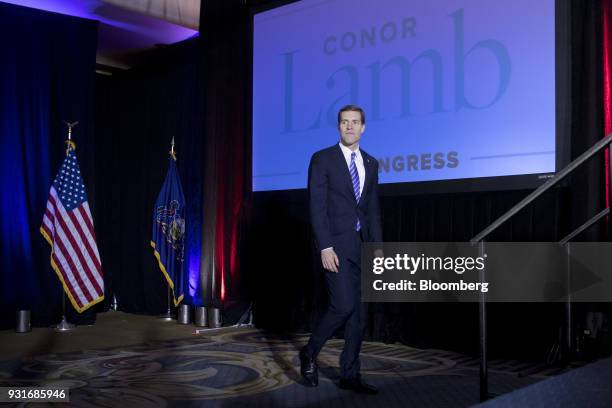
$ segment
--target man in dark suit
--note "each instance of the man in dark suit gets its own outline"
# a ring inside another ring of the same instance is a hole
[[[318,367],[315,359],[325,343],[340,328],[344,328],[345,345],[340,357],[340,388],[368,394],[376,394],[379,390],[361,380],[359,355],[367,321],[366,304],[361,302],[360,260],[362,242],[382,242],[382,237],[378,193],[378,161],[359,148],[359,142],[365,129],[365,114],[359,106],[347,105],[338,112],[339,143],[317,152],[312,156],[309,169],[309,188],[311,221],[324,269],[329,302],[327,311],[312,332],[309,342],[300,352],[301,373],[307,385],[318,386]]]

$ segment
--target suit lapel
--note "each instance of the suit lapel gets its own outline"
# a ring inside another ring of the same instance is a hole
[[[344,183],[346,188],[354,199],[354,193],[352,185],[352,181],[349,169],[347,165],[346,160],[342,151],[339,145],[336,145],[336,154],[337,158],[336,162],[339,167],[340,174],[344,174],[344,179],[345,179]]]
[[[365,174],[364,187],[361,196],[361,198],[365,197],[368,191],[368,187],[370,183],[372,176],[372,167],[370,161],[371,160],[367,154],[362,150],[361,149],[361,154],[364,165]],[[361,202],[363,200],[360,200],[360,204]]]

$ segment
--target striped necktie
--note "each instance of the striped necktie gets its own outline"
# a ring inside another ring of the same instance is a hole
[[[359,176],[356,165],[355,161],[356,157],[356,153],[352,151],[351,156],[351,160],[349,168],[351,176],[352,182],[355,198],[358,204],[360,198],[360,183]],[[358,218],[355,226],[355,230],[358,231],[360,230],[360,223]]]

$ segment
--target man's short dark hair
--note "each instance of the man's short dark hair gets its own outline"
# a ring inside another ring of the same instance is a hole
[[[356,105],[349,104],[341,108],[338,113],[338,125],[340,124],[341,120],[341,116],[342,112],[352,111],[359,112],[361,117],[361,120],[362,124],[365,124],[366,120],[364,111],[360,106]]]

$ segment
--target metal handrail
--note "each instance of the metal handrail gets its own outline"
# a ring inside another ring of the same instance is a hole
[[[612,132],[599,141],[560,171],[518,203],[470,240],[471,243],[476,243],[482,240],[513,216],[540,196],[562,180],[589,159],[612,143]]]
[[[564,168],[518,203],[469,241],[473,244],[480,243],[479,248],[479,253],[484,253],[484,239],[501,225],[540,196],[562,180],[594,155],[609,146],[612,147],[612,133],[610,133],[569,164]],[[486,325],[487,317],[486,298],[484,292],[480,297],[479,302],[480,372],[480,400],[483,401],[489,398],[488,387],[488,374]],[[603,217],[609,214],[609,209],[605,209],[584,224],[561,241],[567,243],[568,241]],[[567,324],[569,334],[571,331],[571,303],[568,299],[566,313],[568,317]],[[485,272],[483,268],[479,276],[482,282],[485,278]],[[568,345],[571,341],[571,336],[568,336]]]
[[[565,237],[558,243],[561,247],[569,242],[575,237],[606,216],[610,213],[610,208],[606,208],[601,211]]]

